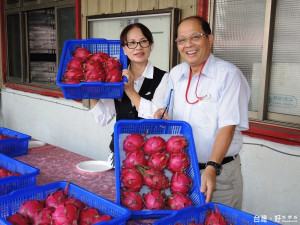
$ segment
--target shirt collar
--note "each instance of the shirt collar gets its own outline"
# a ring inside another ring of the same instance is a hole
[[[210,55],[208,58],[202,71],[202,74],[210,78],[214,78],[215,76],[214,69],[214,65],[213,67],[215,60],[214,56],[211,52]]]
[[[152,63],[148,60],[147,66],[146,67],[142,75],[143,76],[146,78],[151,79],[153,79],[153,67]]]

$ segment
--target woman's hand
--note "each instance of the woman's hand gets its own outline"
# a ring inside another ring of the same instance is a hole
[[[128,81],[124,83],[124,90],[126,94],[134,105],[135,105],[136,109],[139,110],[139,107],[141,96],[135,91],[134,86],[134,78],[133,76],[128,69],[124,69],[122,72],[122,75],[126,76],[128,80]]]
[[[91,108],[95,108],[94,107],[99,101],[99,99],[90,99]]]
[[[131,91],[134,90],[134,78],[133,76],[128,69],[124,69],[122,72],[122,75],[127,77],[128,81],[124,83],[126,84],[125,85],[124,88],[125,92],[131,90]]]

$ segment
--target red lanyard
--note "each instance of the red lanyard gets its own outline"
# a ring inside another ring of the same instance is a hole
[[[192,76],[192,72],[190,67],[189,79],[187,87],[185,96],[186,98],[187,103],[192,104],[194,104],[202,100],[204,100],[202,99],[206,97],[207,96],[202,97],[198,97],[197,94],[198,85],[202,71],[203,68],[206,62],[207,61],[205,61],[200,71],[199,76],[197,82],[195,93],[195,94],[197,98],[198,99],[194,102],[189,102],[188,97],[188,91],[189,89]]]

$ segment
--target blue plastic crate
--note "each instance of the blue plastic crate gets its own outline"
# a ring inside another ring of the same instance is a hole
[[[0,155],[0,166],[12,172],[18,172],[22,175],[18,176],[13,176],[2,178],[0,178],[0,195],[4,195],[9,193],[15,190],[32,186],[34,186],[36,182],[36,176],[39,174],[40,170],[25,163],[19,161],[8,156],[1,154]]]
[[[182,135],[186,137],[188,141],[189,145],[186,151],[188,153],[190,160],[190,168],[186,171],[190,176],[192,178],[193,182],[190,192],[188,193],[194,205],[198,206],[205,203],[205,199],[204,195],[200,191],[201,181],[201,177],[199,169],[191,126],[187,123],[183,121],[160,120],[150,119],[143,119],[141,120],[120,120],[115,124],[114,129],[115,164],[116,184],[116,199],[118,204],[121,204],[121,196],[120,189],[122,186],[120,179],[120,172],[122,164],[122,160],[126,157],[123,150],[123,140],[128,134],[135,133],[143,134],[148,133],[149,136],[154,135],[163,137],[165,140],[172,135]],[[159,218],[171,214],[174,210],[147,210],[146,209],[139,211],[132,211],[131,213],[133,218]]]
[[[122,98],[123,94],[125,80],[123,78],[123,82],[112,83],[96,82],[84,82],[77,84],[64,84],[61,82],[66,69],[67,64],[71,59],[73,57],[72,54],[76,49],[78,47],[83,47],[87,49],[92,53],[101,52],[107,53],[107,54],[116,59],[119,59],[123,69],[127,68],[127,57],[124,53],[121,44],[120,40],[109,40],[98,38],[94,38],[90,39],[72,39],[68,40],[64,43],[64,47],[62,53],[58,70],[57,78],[56,83],[61,88],[66,99],[107,99]]]
[[[262,224],[267,225],[279,224],[268,220],[261,220],[257,217],[253,215],[218,203],[208,203],[201,206],[191,206],[174,212],[170,215],[160,219],[156,220],[152,225],[179,225],[179,224],[183,225],[187,225],[192,222],[205,224],[204,223],[206,216],[205,212],[209,209],[215,210],[215,206],[216,204],[222,216],[229,221],[234,225],[253,225],[257,224],[262,225]]]
[[[16,212],[17,212],[22,203],[29,200],[41,200],[45,199],[51,192],[55,192],[59,188],[65,189],[68,182],[64,181],[57,182],[48,184],[41,186],[30,187],[22,190],[15,191],[9,194],[4,196],[0,196],[0,220],[1,224],[11,224],[5,219]],[[97,208],[100,213],[111,215],[113,218],[111,221],[95,223],[97,224],[125,225],[127,220],[130,218],[130,210],[118,205],[115,203],[91,192],[72,183],[70,183],[68,195],[78,199],[86,203],[88,206]]]
[[[22,155],[27,154],[28,150],[28,143],[31,138],[31,136],[21,133],[2,127],[0,127],[0,134],[4,134],[10,137],[18,136],[16,137],[18,138],[1,139],[0,142],[0,153],[9,156],[13,157]]]

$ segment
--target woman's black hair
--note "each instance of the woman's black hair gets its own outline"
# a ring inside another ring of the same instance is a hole
[[[145,37],[146,37],[150,44],[151,46],[154,42],[153,41],[153,37],[151,32],[144,24],[138,23],[134,23],[129,25],[124,28],[120,35],[121,46],[123,46],[124,47],[127,42],[127,35],[130,30],[136,27],[140,29]]]

